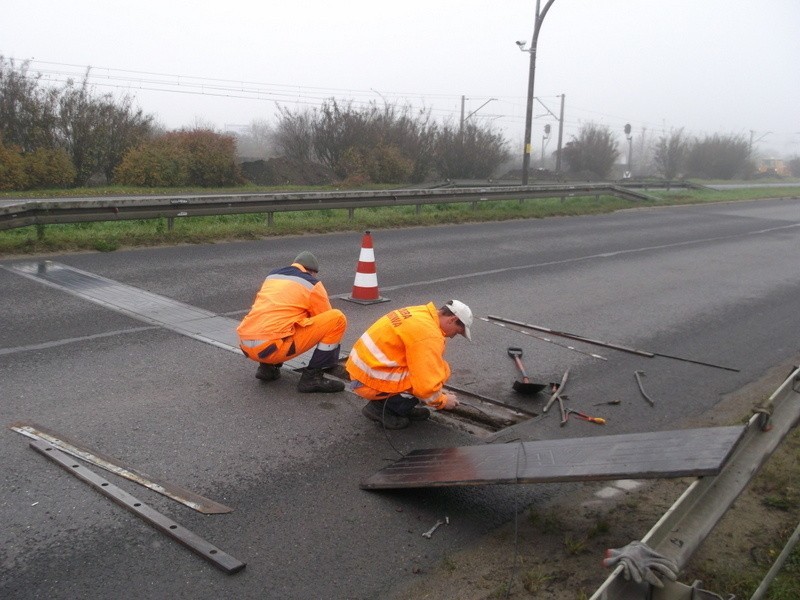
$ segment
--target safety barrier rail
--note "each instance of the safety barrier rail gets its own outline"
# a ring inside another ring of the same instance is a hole
[[[673,560],[680,569],[684,568],[692,555],[709,534],[746,486],[792,429],[800,422],[800,368],[796,368],[749,421],[745,433],[719,475],[696,479],[644,537],[641,541],[663,556]],[[687,586],[678,582],[665,581],[665,588],[653,591],[648,584],[624,580],[623,567],[618,566],[592,596],[589,600],[635,600],[639,599],[678,600],[689,598],[720,598],[716,594]]]
[[[265,213],[271,225],[274,213],[279,212],[336,209],[349,209],[351,219],[356,208],[414,205],[420,210],[422,206],[433,204],[491,201],[514,199],[522,200],[535,198],[609,195],[635,201],[653,201],[651,196],[612,183],[575,185],[548,185],[505,187],[483,187],[427,190],[415,189],[389,190],[205,195],[145,196],[43,199],[0,202],[0,231],[34,225],[163,218],[172,219],[185,217],[258,213]]]

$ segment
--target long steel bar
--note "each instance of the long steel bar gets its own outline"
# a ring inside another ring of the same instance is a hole
[[[416,189],[394,190],[290,193],[121,197],[105,198],[69,198],[38,200],[22,200],[0,205],[0,230],[34,225],[134,219],[172,218],[234,214],[263,213],[333,209],[352,209],[369,207],[414,205],[573,196],[610,195],[634,201],[652,201],[652,196],[609,183],[576,185],[550,185],[503,187],[492,186],[454,189],[420,190]]]
[[[587,352],[566,344],[562,344],[556,341],[546,337],[537,335],[528,331],[510,326],[504,323],[491,320],[485,317],[479,317],[479,319],[486,322],[518,333],[568,349],[578,353],[602,360],[608,360],[604,357],[594,353]]]
[[[221,550],[152,508],[75,461],[52,445],[42,440],[35,440],[29,444],[35,450],[55,462],[64,469],[89,485],[99,492],[144,520],[155,528],[171,537],[228,574],[233,574],[245,568],[246,564]]]
[[[747,485],[758,472],[789,432],[800,423],[800,393],[793,388],[800,379],[800,368],[796,368],[767,401],[773,406],[773,427],[766,431],[760,426],[760,414],[754,414],[749,421],[741,439],[719,475],[702,477],[694,481],[641,540],[662,555],[674,560],[679,567],[683,568],[697,549]],[[648,585],[627,581],[621,576],[622,568],[618,567],[594,593],[589,600],[644,600],[650,597]]]
[[[567,332],[555,330],[545,327],[521,322],[492,315],[488,315],[489,319],[501,322],[528,328],[558,336],[576,340],[591,344],[610,348],[650,358],[658,356],[725,370],[736,372],[740,371],[739,369],[668,354],[651,352],[604,341],[593,339],[576,334]]]
[[[534,417],[538,416],[538,413],[514,406],[477,393],[451,384],[445,384],[443,387],[458,393],[473,397],[485,402],[498,406],[511,411],[515,411],[519,413],[530,417]]]
[[[123,464],[118,460],[91,449],[54,431],[33,423],[20,421],[10,424],[9,428],[32,439],[44,441],[64,452],[108,471],[135,482],[204,514],[219,514],[232,512],[233,509],[169,482],[165,482]]]

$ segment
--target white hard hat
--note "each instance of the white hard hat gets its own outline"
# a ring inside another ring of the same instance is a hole
[[[464,303],[458,300],[451,300],[444,305],[464,324],[464,337],[471,341],[471,333],[470,328],[473,321],[473,315],[471,309]]]

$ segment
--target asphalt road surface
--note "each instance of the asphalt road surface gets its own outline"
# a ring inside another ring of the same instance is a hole
[[[295,392],[296,373],[268,385],[254,379],[255,366],[242,356],[144,322],[0,268],[0,396],[2,468],[0,472],[0,598],[282,598],[383,598],[512,517],[523,506],[559,497],[568,506],[570,484],[505,485],[380,492],[361,491],[358,482],[412,449],[676,429],[769,369],[797,355],[800,324],[800,199],[629,210],[611,215],[373,231],[380,293],[391,302],[362,306],[341,300],[351,292],[361,241],[361,233],[298,236],[250,242],[41,257],[237,320],[246,312],[266,272],[307,249],[319,256],[323,282],[349,320],[345,351],[372,321],[394,307],[457,298],[469,304],[477,316],[495,315],[661,354],[669,354],[740,369],[736,372],[660,356],[649,358],[557,339],[608,358],[604,361],[475,320],[472,344],[459,337],[447,345],[453,384],[540,413],[546,397],[521,398],[511,390],[517,374],[506,347],[523,347],[525,368],[535,382],[559,381],[569,367],[569,405],[608,418],[604,427],[575,420],[560,428],[557,411],[482,438],[435,421],[416,424],[404,431],[385,432],[360,414],[361,401],[351,394],[305,395]],[[131,482],[92,467],[94,471],[248,566],[229,576],[88,487],[30,448],[28,439],[4,427],[17,420],[33,420],[142,471],[190,489],[235,509],[229,514],[205,516]],[[632,373],[639,369],[654,408],[643,399]],[[426,540],[421,534],[446,515],[451,522]],[[622,400],[618,406],[593,407],[607,400]],[[23,259],[5,258],[0,265],[7,267]]]

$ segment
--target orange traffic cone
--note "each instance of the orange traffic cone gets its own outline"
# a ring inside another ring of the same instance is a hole
[[[372,239],[370,231],[366,231],[362,239],[362,242],[355,280],[350,297],[344,299],[364,305],[389,301],[389,299],[380,296],[377,281],[376,266]]]

